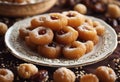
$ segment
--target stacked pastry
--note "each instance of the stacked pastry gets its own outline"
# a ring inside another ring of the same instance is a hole
[[[99,37],[104,35],[105,31],[105,27],[97,21],[94,21],[88,17],[79,13],[75,11],[66,11],[68,12],[58,13],[52,13],[38,17],[31,19],[31,25],[27,27],[22,27],[19,29],[19,33],[20,37],[24,40],[27,46],[38,51],[39,54],[44,57],[51,58],[58,58],[63,57],[69,59],[77,59],[86,54],[87,53],[91,52],[96,44],[99,42]]]

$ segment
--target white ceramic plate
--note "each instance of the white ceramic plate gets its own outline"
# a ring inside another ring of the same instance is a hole
[[[83,66],[95,63],[104,59],[108,57],[115,49],[117,45],[117,37],[116,33],[112,27],[111,27],[103,21],[97,18],[92,17],[88,17],[91,18],[93,20],[99,21],[100,23],[106,27],[106,31],[104,36],[100,37],[100,39],[99,43],[95,46],[93,51],[87,54],[86,54],[80,58],[76,60],[59,59],[49,59],[42,57],[36,53],[36,52],[29,49],[19,37],[19,31],[18,31],[20,27],[27,26],[29,26],[30,22],[30,20],[33,18],[28,18],[21,21],[17,22],[12,26],[10,27],[5,36],[5,41],[8,48],[13,54],[15,56],[20,59],[24,60],[24,61],[40,65],[44,66],[57,67],[65,66],[66,67],[74,67]]]

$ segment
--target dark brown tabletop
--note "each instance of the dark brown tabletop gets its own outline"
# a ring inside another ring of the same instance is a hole
[[[112,21],[107,21],[111,19],[107,18],[106,18],[104,14],[96,13],[98,14],[89,12],[88,15],[94,16],[104,20],[105,21],[113,27],[113,28],[116,32],[118,36],[118,45],[114,52],[108,57],[104,60],[97,63],[81,67],[71,68],[70,69],[75,73],[77,77],[76,82],[79,82],[79,77],[84,74],[89,73],[94,73],[94,71],[97,67],[102,66],[108,66],[112,68],[113,68],[117,75],[118,79],[116,82],[120,82],[120,55],[120,21],[118,21],[116,26],[116,23],[115,25],[113,20],[112,23],[109,23]],[[14,75],[15,75],[14,82],[30,82],[30,79],[23,79],[19,77],[17,72],[16,69],[17,66],[22,63],[25,63],[25,61],[23,61],[19,59],[18,59],[11,54],[12,53],[8,51],[5,45],[4,38],[4,36],[0,36],[0,68],[7,68],[13,71]],[[6,17],[0,16],[0,22],[2,22],[6,23],[9,27],[13,25],[16,21],[23,19],[24,18],[16,18]],[[49,74],[49,81],[47,82],[51,82],[53,80],[52,75],[53,77],[53,72],[58,68],[50,67],[40,66],[36,65],[39,69],[43,69],[48,70]],[[47,12],[45,13],[54,12],[60,12],[66,10],[72,10],[72,8],[68,7],[62,7],[61,5],[57,5],[55,6]],[[118,20],[118,19],[114,19],[114,20]],[[120,20],[120,17],[119,19]]]

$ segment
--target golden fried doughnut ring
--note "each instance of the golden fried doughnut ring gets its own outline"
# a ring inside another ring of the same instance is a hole
[[[28,27],[21,27],[19,30],[19,35],[22,39],[26,39],[24,38],[29,35],[29,32],[33,30],[30,26]]]
[[[56,33],[56,41],[63,44],[69,44],[76,40],[78,37],[78,32],[71,27],[69,26],[65,26],[65,27]]]
[[[43,45],[48,44],[52,42],[53,38],[54,35],[52,30],[48,28],[44,27],[41,26],[41,27],[36,28],[30,32],[29,33],[30,40],[35,44],[38,45]]]
[[[42,25],[44,22],[42,19],[42,17],[37,17],[39,18],[33,18],[31,21],[31,26],[32,28],[36,28]]]
[[[60,45],[59,45],[56,43],[52,42],[52,43],[46,45],[40,46],[38,48],[38,52],[41,56],[46,57],[52,59],[54,59],[60,57],[61,52],[61,48]]]
[[[86,51],[86,47],[84,43],[77,41],[75,41],[69,45],[65,46],[63,49],[63,54],[65,58],[72,59],[77,59],[84,55]]]
[[[85,23],[90,24],[88,25],[93,26],[93,22],[92,19],[91,19],[87,17],[85,17]]]
[[[105,32],[105,27],[102,25],[97,21],[93,21],[93,26],[96,30],[98,35],[101,36],[103,36]]]
[[[86,53],[88,53],[92,51],[94,47],[94,45],[93,41],[88,41],[86,42],[85,43],[86,49]]]
[[[8,69],[2,68],[0,68],[0,82],[13,82],[14,78],[14,75],[12,71]]]
[[[83,40],[92,40],[92,42],[97,35],[97,33],[95,29],[91,26],[87,24],[84,24],[80,26],[77,28],[77,30],[79,34],[79,36],[78,37]]]
[[[69,11],[67,12],[63,12],[63,16],[64,15],[67,17],[68,21],[68,25],[75,28],[83,24],[85,20],[85,17],[81,14],[75,11]]]
[[[63,15],[59,13],[52,13],[50,14],[45,16],[43,20],[44,20],[44,22],[43,26],[51,28],[53,30],[57,31],[61,29],[67,25],[68,23],[68,22],[67,18]]]
[[[95,46],[99,41],[99,36],[98,35],[92,40],[94,44]]]

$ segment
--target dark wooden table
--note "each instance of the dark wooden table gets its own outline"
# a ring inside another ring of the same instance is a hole
[[[112,68],[113,68],[117,75],[117,77],[119,77],[120,78],[120,43],[119,42],[117,47],[115,50],[109,57],[104,60],[94,64],[86,66],[74,68],[69,68],[75,73],[77,77],[76,82],[79,82],[79,77],[84,74],[89,73],[94,73],[94,70],[99,66],[108,66]],[[30,79],[26,80],[27,79],[23,79],[19,77],[17,72],[16,69],[17,66],[22,63],[26,63],[23,61],[18,59],[11,54],[12,53],[8,51],[5,45],[4,38],[4,36],[0,36],[0,68],[7,68],[11,70],[12,70],[15,76],[14,82],[30,82]],[[0,22],[2,22],[6,23],[9,27],[13,25],[16,21],[23,19],[21,18],[11,18],[0,16]],[[49,74],[49,81],[47,82],[51,82],[53,78],[52,79],[53,73],[57,68],[49,67],[40,66],[36,65],[39,69],[43,69],[48,70]],[[54,6],[52,9],[47,12],[47,13],[50,12],[60,12],[66,10],[70,10],[70,8],[63,8],[60,6]],[[116,28],[115,26],[114,28],[118,36],[118,42],[119,40],[120,41],[120,26],[119,24]],[[93,15],[101,18],[105,18],[97,15]],[[117,82],[120,82],[120,79],[119,80],[115,81]],[[90,14],[90,15],[94,16],[91,14]]]

